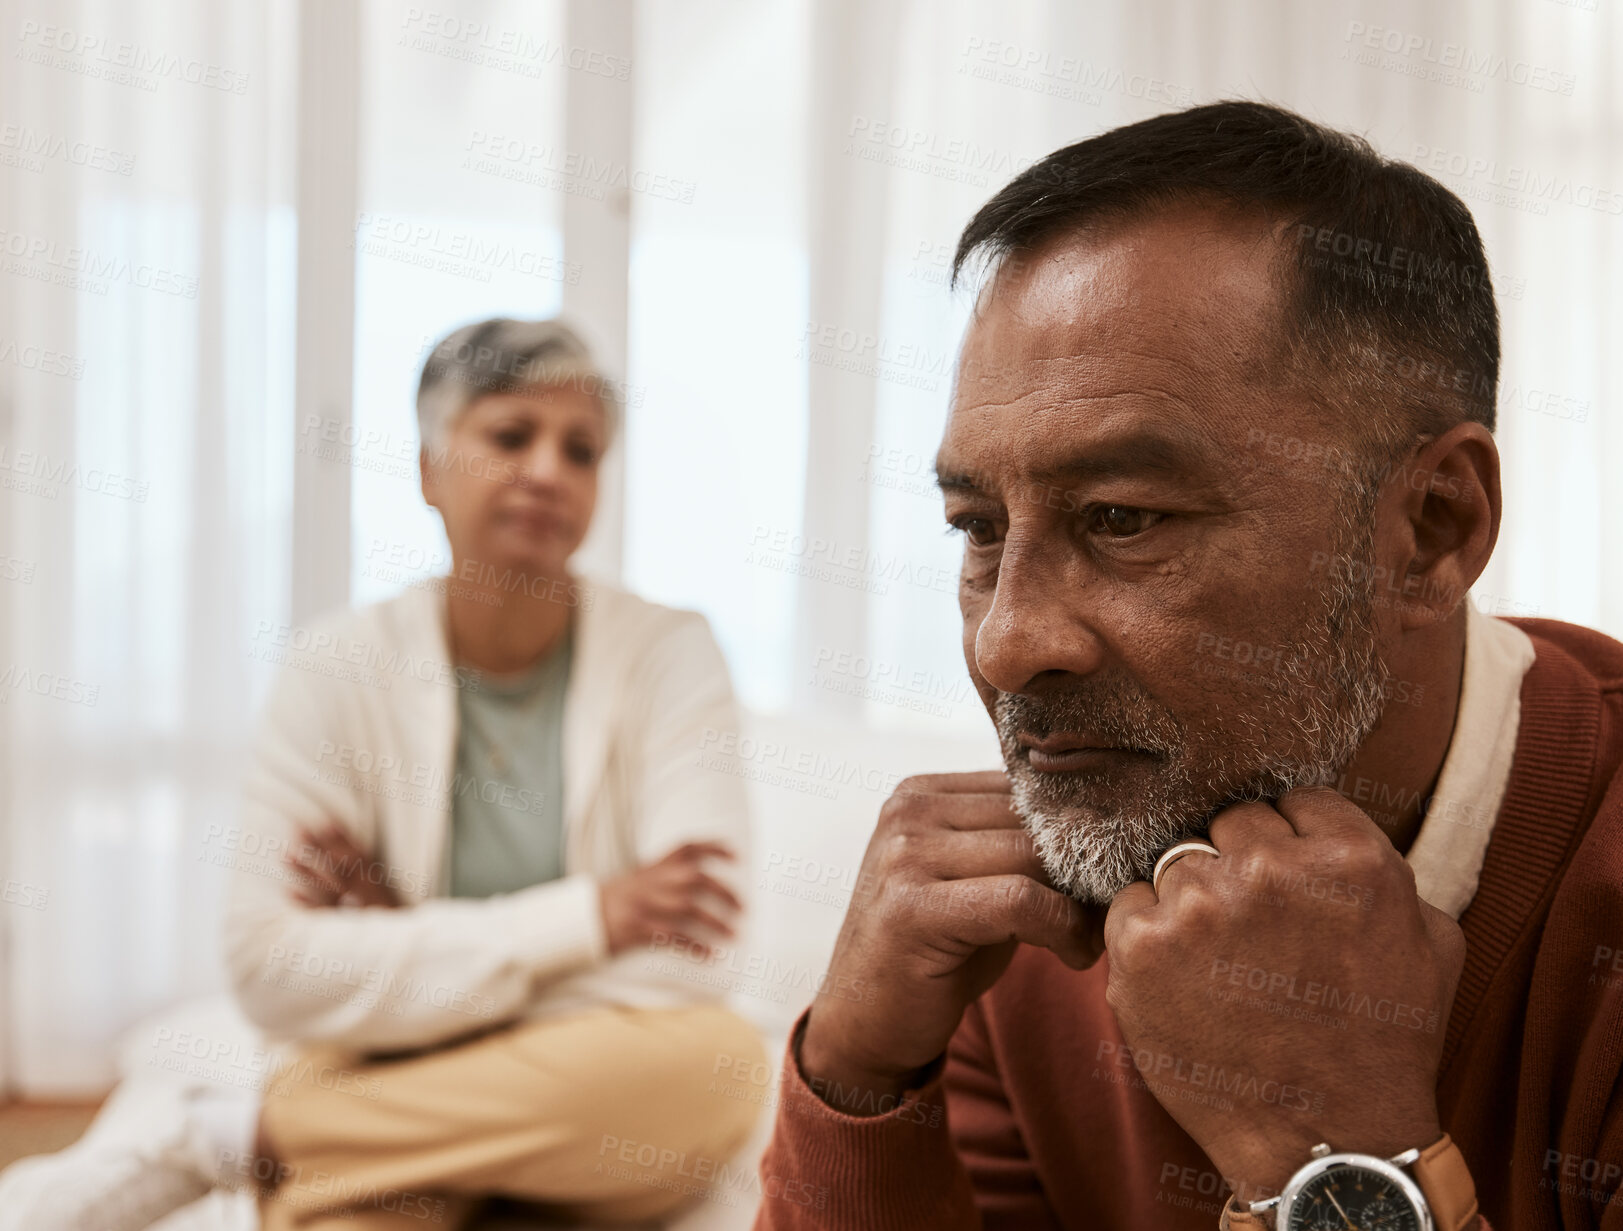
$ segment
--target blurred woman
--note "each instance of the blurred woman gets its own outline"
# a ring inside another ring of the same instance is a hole
[[[265,1229],[459,1225],[493,1194],[542,1204],[559,1216],[611,1223],[662,1217],[690,1203],[713,1173],[749,1138],[757,1107],[712,1074],[766,1060],[755,1030],[722,1005],[702,960],[737,927],[746,817],[743,787],[724,754],[738,727],[727,669],[704,619],[577,576],[568,565],[592,523],[600,461],[616,429],[619,403],[576,336],[559,322],[496,319],[455,331],[427,359],[418,392],[423,496],[442,516],[453,559],[450,574],[388,601],[277,637],[284,663],[268,703],[230,860],[234,867],[224,944],[238,1005],[273,1040],[291,1043],[261,1101],[214,1093],[193,1100],[116,1211],[84,1182],[29,1210],[30,1227],[142,1227],[211,1181],[255,1188]]]

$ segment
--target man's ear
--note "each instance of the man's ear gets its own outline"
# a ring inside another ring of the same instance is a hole
[[[1408,560],[1402,581],[1400,611],[1405,629],[1435,624],[1454,613],[1486,566],[1496,544],[1501,518],[1500,464],[1495,441],[1485,425],[1467,420],[1422,445],[1394,480],[1402,483],[1401,504]]]

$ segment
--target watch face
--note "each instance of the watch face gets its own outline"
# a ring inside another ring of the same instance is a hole
[[[1355,1163],[1334,1163],[1304,1181],[1295,1194],[1285,1224],[1286,1231],[1421,1231],[1429,1225],[1406,1192],[1402,1181]]]

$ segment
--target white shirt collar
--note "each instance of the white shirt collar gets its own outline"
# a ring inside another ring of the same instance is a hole
[[[1521,684],[1536,655],[1531,641],[1522,630],[1502,620],[1485,616],[1468,600],[1462,687],[1452,737],[1422,824],[1406,858],[1415,874],[1419,897],[1458,920],[1477,892],[1483,861],[1510,775],[1519,724]]]

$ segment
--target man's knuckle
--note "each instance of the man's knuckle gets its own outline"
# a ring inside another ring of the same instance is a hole
[[[878,852],[882,868],[889,872],[909,866],[917,856],[917,846],[916,835],[903,826],[892,826],[878,839]]]
[[[899,790],[884,801],[879,810],[878,824],[880,828],[894,827],[905,823],[912,811],[916,797],[906,796]]]
[[[1216,924],[1224,911],[1224,901],[1204,879],[1187,881],[1181,888],[1176,905],[1176,911],[1182,924],[1201,931]]]
[[[1275,867],[1274,857],[1264,848],[1252,848],[1236,860],[1236,870],[1243,881],[1249,884],[1256,884],[1266,880]]]
[[[1350,876],[1362,882],[1388,882],[1394,887],[1399,886],[1411,873],[1404,860],[1397,856],[1395,849],[1383,841],[1379,846],[1374,842],[1354,843],[1345,861],[1345,866]]]
[[[1113,967],[1106,984],[1105,999],[1108,1007],[1114,1012],[1119,1012],[1126,1004],[1126,995],[1122,982],[1117,976]]]
[[[1344,837],[1327,838],[1320,843],[1317,852],[1319,860],[1325,865],[1338,870],[1351,870],[1365,854],[1366,844]]]
[[[1158,964],[1170,942],[1172,949],[1176,951],[1179,928],[1164,926],[1164,922],[1139,914],[1128,920],[1124,929],[1125,946],[1131,967],[1138,968]]]

